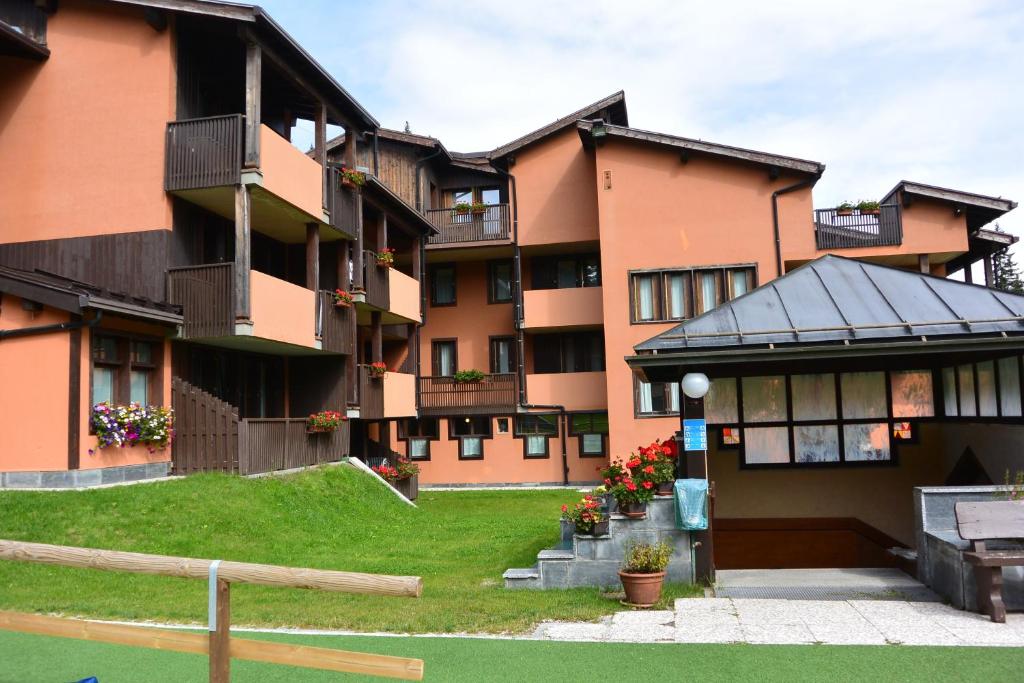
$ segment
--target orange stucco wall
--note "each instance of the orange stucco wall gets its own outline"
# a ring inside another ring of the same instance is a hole
[[[772,181],[762,168],[696,157],[683,164],[675,152],[610,139],[597,150],[595,183],[599,205],[605,343],[612,456],[624,455],[639,444],[662,438],[679,427],[677,417],[634,419],[632,374],[622,358],[633,353],[633,345],[671,328],[671,324],[629,324],[629,270],[740,263],[756,264],[759,284],[774,278],[776,271],[771,213],[771,192],[795,181],[784,176]],[[809,188],[780,197],[780,215],[811,213]],[[611,189],[604,188],[603,172],[611,171]]]
[[[315,344],[315,295],[313,291],[263,273],[253,270],[250,274],[250,302],[254,336],[312,348]]]
[[[531,330],[538,330],[601,325],[603,321],[602,298],[602,287],[587,287],[585,288],[572,288],[527,290],[523,292],[524,310],[524,328]]]
[[[387,418],[416,416],[416,377],[412,374],[393,372],[388,372],[384,381],[384,415]]]
[[[563,405],[568,410],[604,410],[608,405],[606,378],[606,372],[575,372],[571,373],[559,373],[527,374],[528,399],[532,403],[542,405]]]
[[[0,471],[45,471],[66,469],[68,460],[67,416],[70,357],[70,335],[66,331],[42,335],[7,339],[0,342]],[[17,329],[66,322],[70,319],[67,313],[46,308],[36,313],[25,311],[19,298],[4,294],[0,302],[0,329]]]
[[[171,228],[171,204],[163,190],[164,134],[166,124],[174,115],[172,31],[156,32],[144,22],[141,9],[90,0],[62,0],[59,10],[48,19],[47,38],[51,56],[43,62],[0,57],[0,168],[6,169],[0,188],[0,239],[9,242]]]
[[[593,155],[582,146],[574,126],[517,153],[515,165],[510,169],[515,178],[519,212],[518,229],[519,242],[522,246],[591,241],[598,238],[597,203],[595,193]]]
[[[263,175],[263,187],[316,219],[323,219],[323,171],[321,166],[267,126],[261,123],[260,132],[260,169]]]
[[[391,269],[389,276],[389,311],[409,321],[417,322],[421,320],[420,293],[420,282],[396,269]]]
[[[477,369],[485,372],[489,371],[489,336],[514,335],[512,304],[487,304],[487,264],[482,261],[461,261],[456,264],[457,306],[430,307],[428,302],[427,321],[421,332],[422,375],[431,375],[431,343],[432,339],[457,338],[457,361],[460,369]]]
[[[81,380],[81,427],[79,440],[80,448],[79,464],[82,470],[156,462],[171,461],[171,448],[151,451],[147,446],[138,445],[124,448],[110,447],[98,450],[96,436],[89,434],[89,422],[91,414],[90,375],[90,337],[97,332],[91,329],[82,339]],[[166,328],[134,321],[109,318],[102,320],[101,330],[122,331],[151,336],[155,338],[164,338],[167,332]],[[171,346],[169,340],[163,340],[162,380],[162,406],[171,407]],[[65,443],[64,452],[68,449]]]

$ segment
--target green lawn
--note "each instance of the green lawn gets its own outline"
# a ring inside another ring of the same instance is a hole
[[[592,588],[561,591],[506,591],[500,586],[505,568],[532,566],[537,551],[557,542],[559,506],[577,497],[573,491],[507,491],[423,492],[417,510],[403,504],[364,474],[347,467],[331,467],[296,475],[250,479],[213,474],[160,483],[77,492],[0,492],[0,538],[191,557],[216,558],[293,566],[423,576],[425,586],[422,598],[372,597],[245,585],[232,587],[233,624],[402,632],[524,632],[543,619],[592,620],[620,609],[619,602]],[[201,623],[206,620],[206,583],[200,581],[0,561],[0,609],[119,619]],[[681,585],[666,588],[665,601],[694,593],[693,587]]]
[[[643,645],[433,638],[262,636],[243,634],[246,638],[267,638],[310,645],[421,658],[425,661],[425,681],[451,683],[516,681],[579,681],[591,678],[631,681],[813,681],[817,682],[860,681],[1019,681],[1024,657],[1018,649],[869,646]],[[23,683],[27,681],[69,682],[95,674],[101,683],[134,683],[142,681],[206,682],[207,659],[198,656],[0,632],[0,681]],[[232,662],[232,680],[241,683],[326,683],[330,681],[378,681],[382,679],[244,662]]]

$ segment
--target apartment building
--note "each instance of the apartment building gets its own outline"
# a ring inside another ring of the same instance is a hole
[[[420,318],[421,240],[436,231],[426,218],[374,177],[374,163],[357,172],[353,158],[378,127],[377,121],[267,14],[257,7],[218,2],[155,2],[80,0],[47,3],[13,0],[0,7],[0,166],[7,170],[0,188],[0,273],[4,426],[0,428],[0,469],[9,485],[93,483],[210,469],[250,473],[340,460],[385,418],[416,416],[414,375],[395,366],[386,386],[367,369],[372,363],[411,350]],[[96,404],[136,404],[175,408],[173,447],[99,447],[92,412]],[[347,172],[326,161],[327,124],[344,127],[353,141]],[[350,417],[331,433],[306,434],[306,416],[327,409]],[[315,129],[316,149],[309,155],[291,144],[291,133],[299,120]],[[57,420],[29,407],[53,405],[55,391],[70,415]],[[335,306],[336,289],[352,294],[352,306]]]

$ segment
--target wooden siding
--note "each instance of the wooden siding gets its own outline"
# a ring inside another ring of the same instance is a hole
[[[489,375],[480,383],[461,383],[449,376],[424,376],[419,378],[418,386],[420,410],[421,415],[450,415],[499,414],[515,411],[517,400],[515,373]]]
[[[207,471],[238,472],[239,422],[238,409],[175,376],[172,380],[172,403],[175,413],[175,436],[172,445],[172,474],[181,475]]]
[[[231,262],[169,269],[167,276],[169,299],[171,303],[182,306],[184,318],[182,334],[183,339],[228,336],[234,334],[234,266]]]
[[[168,264],[171,234],[169,229],[104,235],[0,244],[0,264],[29,271],[38,269],[100,288],[156,301],[166,301],[166,272]]]
[[[350,429],[349,421],[343,421],[335,432],[310,434],[306,433],[306,418],[255,418],[242,420],[239,426],[239,473],[244,475],[304,467],[336,461],[348,456]]]
[[[324,351],[349,355],[353,354],[355,350],[356,320],[354,306],[344,307],[335,307],[333,293],[326,291],[320,291],[321,332],[322,346]]]

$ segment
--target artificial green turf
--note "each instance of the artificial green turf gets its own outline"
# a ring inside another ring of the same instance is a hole
[[[0,491],[0,538],[201,558],[216,558],[291,566],[421,576],[425,587],[421,599],[351,595],[246,585],[232,586],[232,622],[237,625],[299,626],[372,632],[523,632],[542,620],[592,620],[622,607],[596,589],[553,591],[506,591],[502,586],[502,572],[509,567],[531,567],[539,550],[557,542],[559,506],[579,496],[573,490],[422,492],[417,510],[402,503],[368,476],[350,467],[331,467],[288,476],[248,479],[220,474],[198,475],[175,481],[88,491],[50,492]],[[207,585],[202,581],[0,561],[0,609],[87,616],[111,619],[201,623],[206,620]],[[666,586],[664,601],[693,594],[693,586]]]
[[[572,643],[444,638],[344,637],[238,634],[247,638],[263,638],[309,645],[421,658],[425,661],[425,681],[452,683],[607,680],[630,681],[869,681],[1020,681],[1024,656],[1020,649],[996,648],[879,646],[789,646]],[[207,680],[207,659],[198,656],[0,632],[0,682],[65,683],[96,675],[101,683],[198,682]],[[383,679],[237,661],[232,663],[232,680],[238,683],[315,683],[333,681],[379,681]]]

